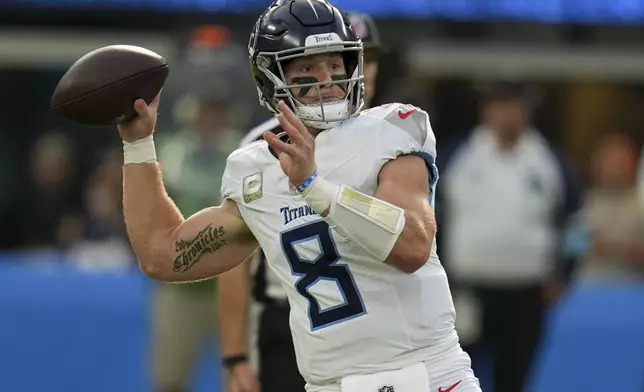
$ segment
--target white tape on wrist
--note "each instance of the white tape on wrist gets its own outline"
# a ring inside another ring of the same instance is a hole
[[[156,151],[153,138],[153,134],[149,136],[135,141],[131,143],[123,141],[124,165],[144,163],[152,163],[157,161]]]
[[[340,189],[340,187],[322,178],[318,175],[316,175],[315,179],[309,184],[301,195],[304,199],[312,208],[315,211],[319,214],[321,214],[331,207],[332,203],[337,199],[337,195]]]
[[[329,209],[328,215],[323,219],[340,235],[359,245],[369,253],[381,261],[386,260],[405,226],[405,217],[404,210],[394,205],[357,191],[345,185],[338,186],[318,176],[307,188],[302,195],[307,202],[316,212],[321,213]]]

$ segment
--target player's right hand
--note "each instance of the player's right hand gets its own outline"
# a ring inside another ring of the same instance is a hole
[[[282,170],[287,176],[292,184],[299,186],[316,171],[315,152],[315,138],[311,134],[303,123],[293,112],[284,101],[280,101],[279,105],[281,112],[278,116],[278,119],[282,128],[290,138],[290,142],[285,142],[279,139],[278,135],[271,132],[265,132],[264,137],[268,144],[277,154]]]
[[[159,94],[148,106],[142,98],[135,101],[133,106],[138,116],[127,122],[121,123],[118,126],[118,130],[120,135],[123,140],[130,143],[148,136],[154,132],[156,124],[159,101]]]
[[[257,376],[248,363],[239,363],[232,368],[228,373],[226,389],[226,392],[260,392],[261,390]]]

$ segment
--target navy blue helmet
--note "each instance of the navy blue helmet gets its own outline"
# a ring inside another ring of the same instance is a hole
[[[251,69],[257,87],[260,103],[274,113],[279,113],[278,102],[283,99],[306,125],[319,129],[332,128],[358,112],[364,104],[363,65],[363,44],[351,26],[351,22],[345,14],[325,0],[276,0],[258,19],[253,29],[248,46]],[[341,77],[334,75],[331,81],[311,81],[307,83],[300,82],[289,85],[285,77],[285,69],[289,62],[300,57],[334,52],[342,55],[347,73]],[[341,87],[346,94],[341,101],[322,102],[319,86],[335,84]],[[320,97],[320,102],[313,104],[300,103],[291,91],[295,88],[316,88]]]

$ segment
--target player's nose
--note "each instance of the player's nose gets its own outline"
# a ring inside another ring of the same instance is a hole
[[[318,68],[317,72],[318,71],[316,76],[319,81],[323,83],[321,87],[328,87],[331,85],[326,83],[332,81],[332,74],[330,68],[324,64],[323,64]]]

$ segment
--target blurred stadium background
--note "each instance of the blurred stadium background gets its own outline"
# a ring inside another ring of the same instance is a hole
[[[166,56],[172,72],[162,98],[159,134],[168,141],[160,148],[170,190],[179,189],[176,197],[185,215],[218,200],[221,157],[233,150],[245,131],[268,117],[259,106],[247,66],[246,45],[251,26],[269,0],[2,0],[0,8],[0,180],[0,392],[108,392],[151,391],[153,283],[138,272],[125,236],[121,212],[120,141],[114,129],[84,128],[61,121],[49,110],[49,98],[60,77],[77,58],[98,47],[114,44],[140,45]],[[336,0],[339,7],[371,14],[376,20],[387,51],[382,55],[375,104],[397,101],[416,104],[430,113],[440,152],[453,138],[464,135],[478,124],[480,95],[489,81],[508,80],[525,85],[533,111],[533,124],[549,141],[563,149],[586,191],[602,187],[597,168],[618,160],[616,172],[627,173],[624,187],[636,188],[633,163],[644,141],[644,2],[636,0],[408,0],[400,3],[387,0]],[[644,391],[644,256],[631,255],[625,273],[613,274],[608,267],[586,274],[583,265],[594,244],[584,235],[590,229],[568,224],[569,255],[576,260],[567,288],[550,303],[544,336],[531,374],[530,391],[572,391],[569,385],[584,385],[584,391]],[[203,359],[194,365],[193,391],[221,391],[221,374],[214,344],[203,343]],[[492,391],[490,362],[477,358],[475,368],[486,391]],[[601,155],[610,162],[597,163],[597,151],[618,144],[617,153]],[[194,131],[214,144],[194,151]],[[643,225],[630,225],[633,236],[644,245]],[[601,224],[608,228],[621,222],[609,214]]]

